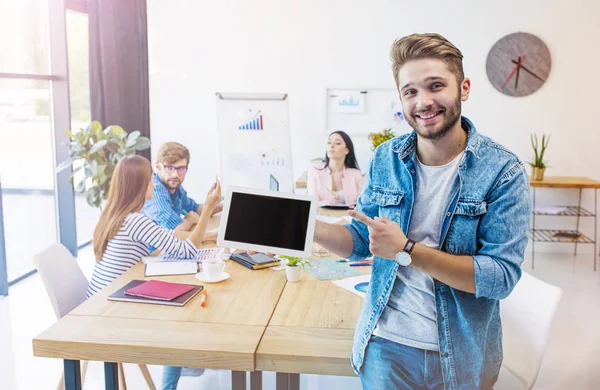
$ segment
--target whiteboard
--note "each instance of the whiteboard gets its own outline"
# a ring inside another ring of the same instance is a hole
[[[326,129],[327,133],[337,130],[341,130],[351,135],[367,135],[372,132],[378,132],[391,127],[396,135],[407,133],[412,130],[404,119],[398,93],[395,88],[329,88],[326,90],[327,96],[327,110]]]
[[[279,182],[279,190],[285,192],[293,192],[293,176],[288,104],[287,94],[247,94],[217,93],[217,123],[219,166],[219,176],[224,190],[231,185],[260,189],[270,189],[271,175]]]

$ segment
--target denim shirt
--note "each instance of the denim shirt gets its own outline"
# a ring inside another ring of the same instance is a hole
[[[448,200],[440,234],[440,250],[449,254],[473,256],[476,294],[457,290],[434,279],[439,345],[445,389],[491,389],[496,380],[502,361],[502,333],[498,301],[508,296],[521,276],[521,265],[528,239],[531,210],[529,191],[529,181],[522,162],[512,153],[487,137],[478,134],[471,121],[462,116],[462,127],[467,131],[468,139],[464,154],[459,164],[459,173]],[[383,143],[374,151],[363,192],[359,197],[356,210],[372,218],[376,216],[387,218],[398,223],[405,232],[409,231],[416,182],[415,169],[412,157],[416,150],[417,133],[413,132]],[[358,373],[363,363],[366,347],[379,318],[389,299],[399,265],[395,261],[374,257],[371,280],[355,331],[352,359],[353,370]],[[367,226],[354,219],[350,225],[346,225],[353,237],[353,252],[350,258],[356,260],[370,256]]]

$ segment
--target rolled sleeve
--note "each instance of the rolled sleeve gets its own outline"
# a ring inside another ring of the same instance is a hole
[[[476,297],[482,297],[492,299],[502,299],[508,296],[520,278],[521,274],[521,265],[524,259],[524,253],[527,246],[531,215],[531,208],[529,192],[529,180],[521,163],[519,161],[505,173],[488,199],[487,211],[482,218],[478,236],[478,244],[480,248],[474,257],[474,272],[476,292]]]

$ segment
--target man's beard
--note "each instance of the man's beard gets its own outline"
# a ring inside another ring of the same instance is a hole
[[[454,103],[454,104],[445,110],[441,115],[443,115],[443,121],[441,129],[436,132],[432,133],[420,130],[417,120],[412,116],[405,116],[408,123],[417,133],[421,137],[425,139],[434,140],[438,140],[444,137],[454,126],[460,119],[461,115],[461,101],[460,96]]]
[[[176,184],[174,184],[171,182],[167,180],[164,184],[165,184],[167,188],[171,190],[175,190],[181,185],[181,181],[177,181]]]

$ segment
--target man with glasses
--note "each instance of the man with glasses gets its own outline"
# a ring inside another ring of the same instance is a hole
[[[177,231],[191,231],[199,219],[203,205],[197,203],[188,196],[182,185],[185,178],[190,160],[189,150],[181,144],[176,142],[169,142],[164,144],[159,148],[156,165],[156,171],[153,176],[155,186],[152,199],[146,202],[142,211],[147,216],[159,225],[165,228]],[[222,211],[222,205],[215,207],[213,214]]]

